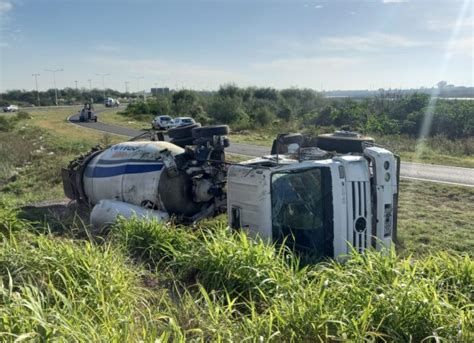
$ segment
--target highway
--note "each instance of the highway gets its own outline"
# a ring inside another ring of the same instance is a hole
[[[474,168],[467,168],[430,164],[422,164],[402,161],[400,173],[402,178],[447,184],[474,187]],[[79,122],[79,114],[68,117],[68,121],[74,124],[99,131],[131,137],[135,137],[144,132],[141,131],[100,122]],[[235,143],[231,142],[231,146],[226,149],[227,152],[252,157],[258,157],[270,153],[270,148],[268,147],[247,144]]]

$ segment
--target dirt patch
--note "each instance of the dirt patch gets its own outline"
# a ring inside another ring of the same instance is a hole
[[[24,206],[19,209],[19,217],[27,220],[33,223],[36,223],[38,228],[42,227],[46,227],[53,233],[69,233],[73,232],[75,236],[78,234],[82,236],[81,231],[84,235],[89,227],[89,223],[90,207],[85,204],[79,203],[75,201],[47,201]]]

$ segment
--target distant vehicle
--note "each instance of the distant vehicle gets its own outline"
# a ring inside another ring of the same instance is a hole
[[[19,107],[16,105],[7,105],[9,106],[4,106],[3,109],[4,112],[15,112],[19,110]]]
[[[97,122],[97,116],[94,112],[94,109],[92,104],[90,103],[85,103],[84,106],[80,112],[80,116],[79,119],[81,122],[85,122],[92,121]]]
[[[172,125],[169,127],[178,127],[183,126],[196,124],[195,120],[193,118],[189,117],[177,117],[172,121]]]
[[[120,106],[120,102],[116,99],[112,98],[108,97],[110,98],[105,99],[104,104],[107,107],[118,107]]]
[[[170,116],[162,115],[154,118],[151,124],[153,129],[158,129],[165,130],[173,126],[173,120]]]

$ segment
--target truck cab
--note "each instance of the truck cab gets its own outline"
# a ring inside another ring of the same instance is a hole
[[[294,154],[270,155],[232,166],[228,169],[227,197],[228,219],[232,228],[246,230],[250,236],[258,236],[270,243],[285,244],[296,252],[318,258],[346,256],[352,249],[361,252],[369,248],[380,250],[384,247],[389,247],[395,237],[398,188],[398,161],[392,153],[382,148],[374,147],[366,147],[361,154],[339,154],[331,155],[321,150],[317,149],[315,154],[303,158]]]

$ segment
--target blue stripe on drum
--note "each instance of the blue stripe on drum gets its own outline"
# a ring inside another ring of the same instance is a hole
[[[159,161],[153,160],[131,159],[119,159],[111,160],[103,159],[99,159],[96,164],[97,165],[111,165],[127,163],[136,163],[147,164],[152,163],[156,163]]]
[[[153,164],[127,164],[118,166],[104,167],[100,167],[98,166],[94,167],[88,166],[84,172],[84,176],[91,178],[100,178],[111,177],[126,174],[135,174],[151,172],[158,171],[163,168],[163,163],[155,163]]]

